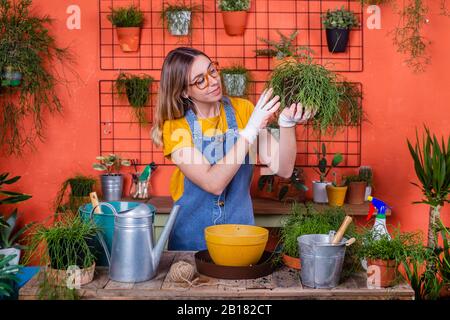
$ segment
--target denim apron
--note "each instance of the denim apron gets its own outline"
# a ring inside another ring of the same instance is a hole
[[[173,205],[180,205],[179,213],[169,237],[168,250],[206,250],[206,245],[204,235],[204,229],[209,226],[217,224],[239,224],[254,225],[253,207],[250,195],[250,187],[253,171],[253,164],[249,164],[249,154],[247,153],[245,161],[220,196],[205,191],[184,176],[184,193]],[[228,98],[224,96],[222,100],[224,106],[228,128],[225,133],[210,137],[204,136],[197,118],[192,110],[188,110],[186,117],[192,134],[194,145],[207,159],[212,166],[225,155],[237,141],[239,134],[234,111]]]

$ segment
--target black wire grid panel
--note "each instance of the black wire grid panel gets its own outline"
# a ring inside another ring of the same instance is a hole
[[[158,81],[153,82],[151,90],[152,94],[149,105],[143,107],[150,125],[140,125],[136,119],[126,97],[118,95],[115,86],[115,80],[101,80],[99,84],[100,126],[100,154],[116,153],[127,159],[136,159],[138,164],[143,165],[154,162],[158,165],[174,165],[171,161],[163,157],[162,149],[154,146],[150,136],[151,125],[153,118]],[[297,152],[296,165],[303,167],[312,167],[317,165],[316,151],[321,149],[321,144],[325,143],[327,147],[327,156],[329,164],[336,151],[342,153],[344,160],[340,167],[359,167],[361,163],[361,123],[354,127],[346,127],[333,137],[321,135],[314,132],[310,124],[297,126]],[[259,97],[259,93],[264,89],[265,81],[253,81],[250,86],[248,99],[255,103]],[[362,108],[362,99],[359,97],[359,103]],[[362,85],[358,83],[359,88],[362,93]]]
[[[230,36],[226,35],[223,25],[221,13],[217,8],[217,0],[185,0],[185,4],[197,4],[202,6],[201,10],[194,15],[191,36],[177,37],[169,34],[160,18],[164,3],[174,3],[178,1],[150,0],[99,0],[100,54],[100,66],[102,70],[160,70],[165,56],[172,49],[182,45],[195,47],[203,51],[223,66],[237,63],[253,71],[266,71],[271,69],[271,57],[255,57],[255,50],[269,48],[260,39],[280,40],[277,30],[286,35],[290,35],[295,29],[299,31],[296,41],[296,45],[308,45],[314,52],[314,58],[320,63],[335,71],[344,72],[363,72],[363,30],[361,26],[351,30],[349,45],[345,53],[330,53],[327,48],[325,31],[321,23],[321,15],[328,9],[334,9],[342,6],[353,11],[362,25],[363,19],[362,7],[360,1],[348,0],[252,0],[247,26],[244,36]],[[106,17],[111,13],[111,9],[131,5],[139,6],[145,15],[145,22],[142,28],[140,50],[135,53],[125,53],[120,50],[114,28]]]

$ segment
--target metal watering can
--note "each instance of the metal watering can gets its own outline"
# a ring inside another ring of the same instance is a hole
[[[154,214],[147,205],[141,204],[129,210],[118,213],[112,205],[108,203],[100,202],[99,205],[94,207],[89,218],[93,220],[93,214],[97,207],[106,206],[111,209],[114,214],[114,233],[111,254],[102,235],[99,231],[97,235],[102,246],[106,254],[109,266],[109,276],[111,280],[122,282],[140,282],[149,280],[155,276],[160,260],[163,249],[173,226],[179,210],[179,205],[175,205],[171,211],[166,225],[156,246],[153,245],[153,224]]]

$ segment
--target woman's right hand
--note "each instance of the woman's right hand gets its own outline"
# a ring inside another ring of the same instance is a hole
[[[269,119],[280,107],[279,97],[278,95],[270,99],[273,93],[273,88],[268,89],[264,90],[260,97],[246,126],[240,133],[241,137],[242,136],[251,144],[255,141],[258,135],[260,129],[262,129],[266,126]]]

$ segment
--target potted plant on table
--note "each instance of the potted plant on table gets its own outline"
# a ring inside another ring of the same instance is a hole
[[[349,33],[351,28],[359,26],[358,20],[353,12],[346,10],[343,5],[342,8],[333,10],[327,10],[326,14],[322,15],[323,20],[322,23],[326,29],[326,33],[328,49],[331,53],[336,53],[345,52],[347,47],[349,37]]]
[[[327,155],[326,147],[325,143],[322,143],[322,148],[321,153],[316,151],[317,156],[318,160],[318,166],[316,170],[314,167],[314,171],[320,176],[320,181],[313,181],[313,199],[315,203],[328,203],[327,189],[327,185],[331,185],[331,182],[327,182],[326,179],[332,168],[336,167],[343,161],[343,157],[340,153],[336,153],[333,157],[330,167],[328,169],[328,162],[326,157]]]
[[[348,187],[347,192],[347,203],[352,204],[362,204],[364,203],[366,198],[365,198],[367,183],[364,177],[363,177],[358,174],[359,175],[351,175],[345,176],[345,185]]]
[[[247,22],[248,11],[250,8],[250,0],[218,0],[218,6],[222,13],[222,16],[226,33],[231,36],[238,36],[244,34]]]
[[[65,180],[62,184],[57,194],[54,206],[55,210],[55,213],[60,212],[64,212],[69,209],[72,213],[76,213],[81,205],[85,204],[90,202],[89,194],[94,191],[94,187],[96,183],[96,178],[79,174]],[[68,188],[70,189],[69,200],[67,203],[63,203],[67,193]]]
[[[161,13],[161,19],[163,22],[167,21],[167,28],[170,34],[174,36],[185,36],[189,35],[191,31],[192,21],[194,17],[194,14],[202,8],[200,5],[188,5],[181,2],[174,4],[165,4],[165,5]]]
[[[121,166],[130,166],[131,164],[129,160],[122,159],[121,157],[115,154],[110,154],[107,156],[99,156],[95,158],[101,162],[93,164],[93,169],[100,171],[106,171],[107,173],[101,175],[101,179],[102,193],[104,201],[120,201],[122,195],[123,187],[123,175],[119,171],[121,168]]]
[[[148,124],[144,111],[144,107],[148,104],[151,92],[150,88],[154,80],[150,75],[142,75],[138,76],[121,72],[116,80],[116,88],[118,93],[122,95],[126,95],[129,103],[132,107],[134,112],[135,117],[142,126]]]
[[[358,175],[362,180],[366,182],[366,188],[365,193],[364,200],[365,202],[367,198],[372,195],[373,183],[373,171],[371,167],[369,166],[360,166]]]
[[[327,194],[328,202],[329,205],[335,207],[339,207],[343,206],[348,187],[343,183],[338,184],[336,176],[337,176],[335,172],[333,172],[333,181],[331,185],[326,185],[326,190]]]
[[[3,212],[0,216],[0,254],[6,256],[14,256],[14,258],[9,261],[9,264],[14,265],[18,265],[20,259],[21,251],[24,247],[18,244],[19,237],[30,228],[32,224],[28,224],[21,228],[18,228],[16,224],[17,218],[17,208],[15,208],[11,214],[7,217]],[[0,175],[0,195],[5,197],[0,199],[0,205],[20,203],[31,198],[31,195],[24,194],[19,192],[3,190],[3,185],[10,185],[16,182],[20,179],[20,176],[16,176],[12,178],[8,179],[9,173],[4,173]]]
[[[144,22],[144,15],[142,11],[136,6],[133,5],[128,7],[114,8],[111,9],[112,13],[107,16],[108,19],[116,29],[117,36],[120,46],[120,47],[123,52],[134,52],[139,50],[141,29]]]
[[[237,65],[228,68],[224,68],[221,70],[222,80],[224,85],[225,91],[228,96],[237,97],[241,97],[246,95],[248,91],[248,87],[250,82],[249,70],[242,66]]]

